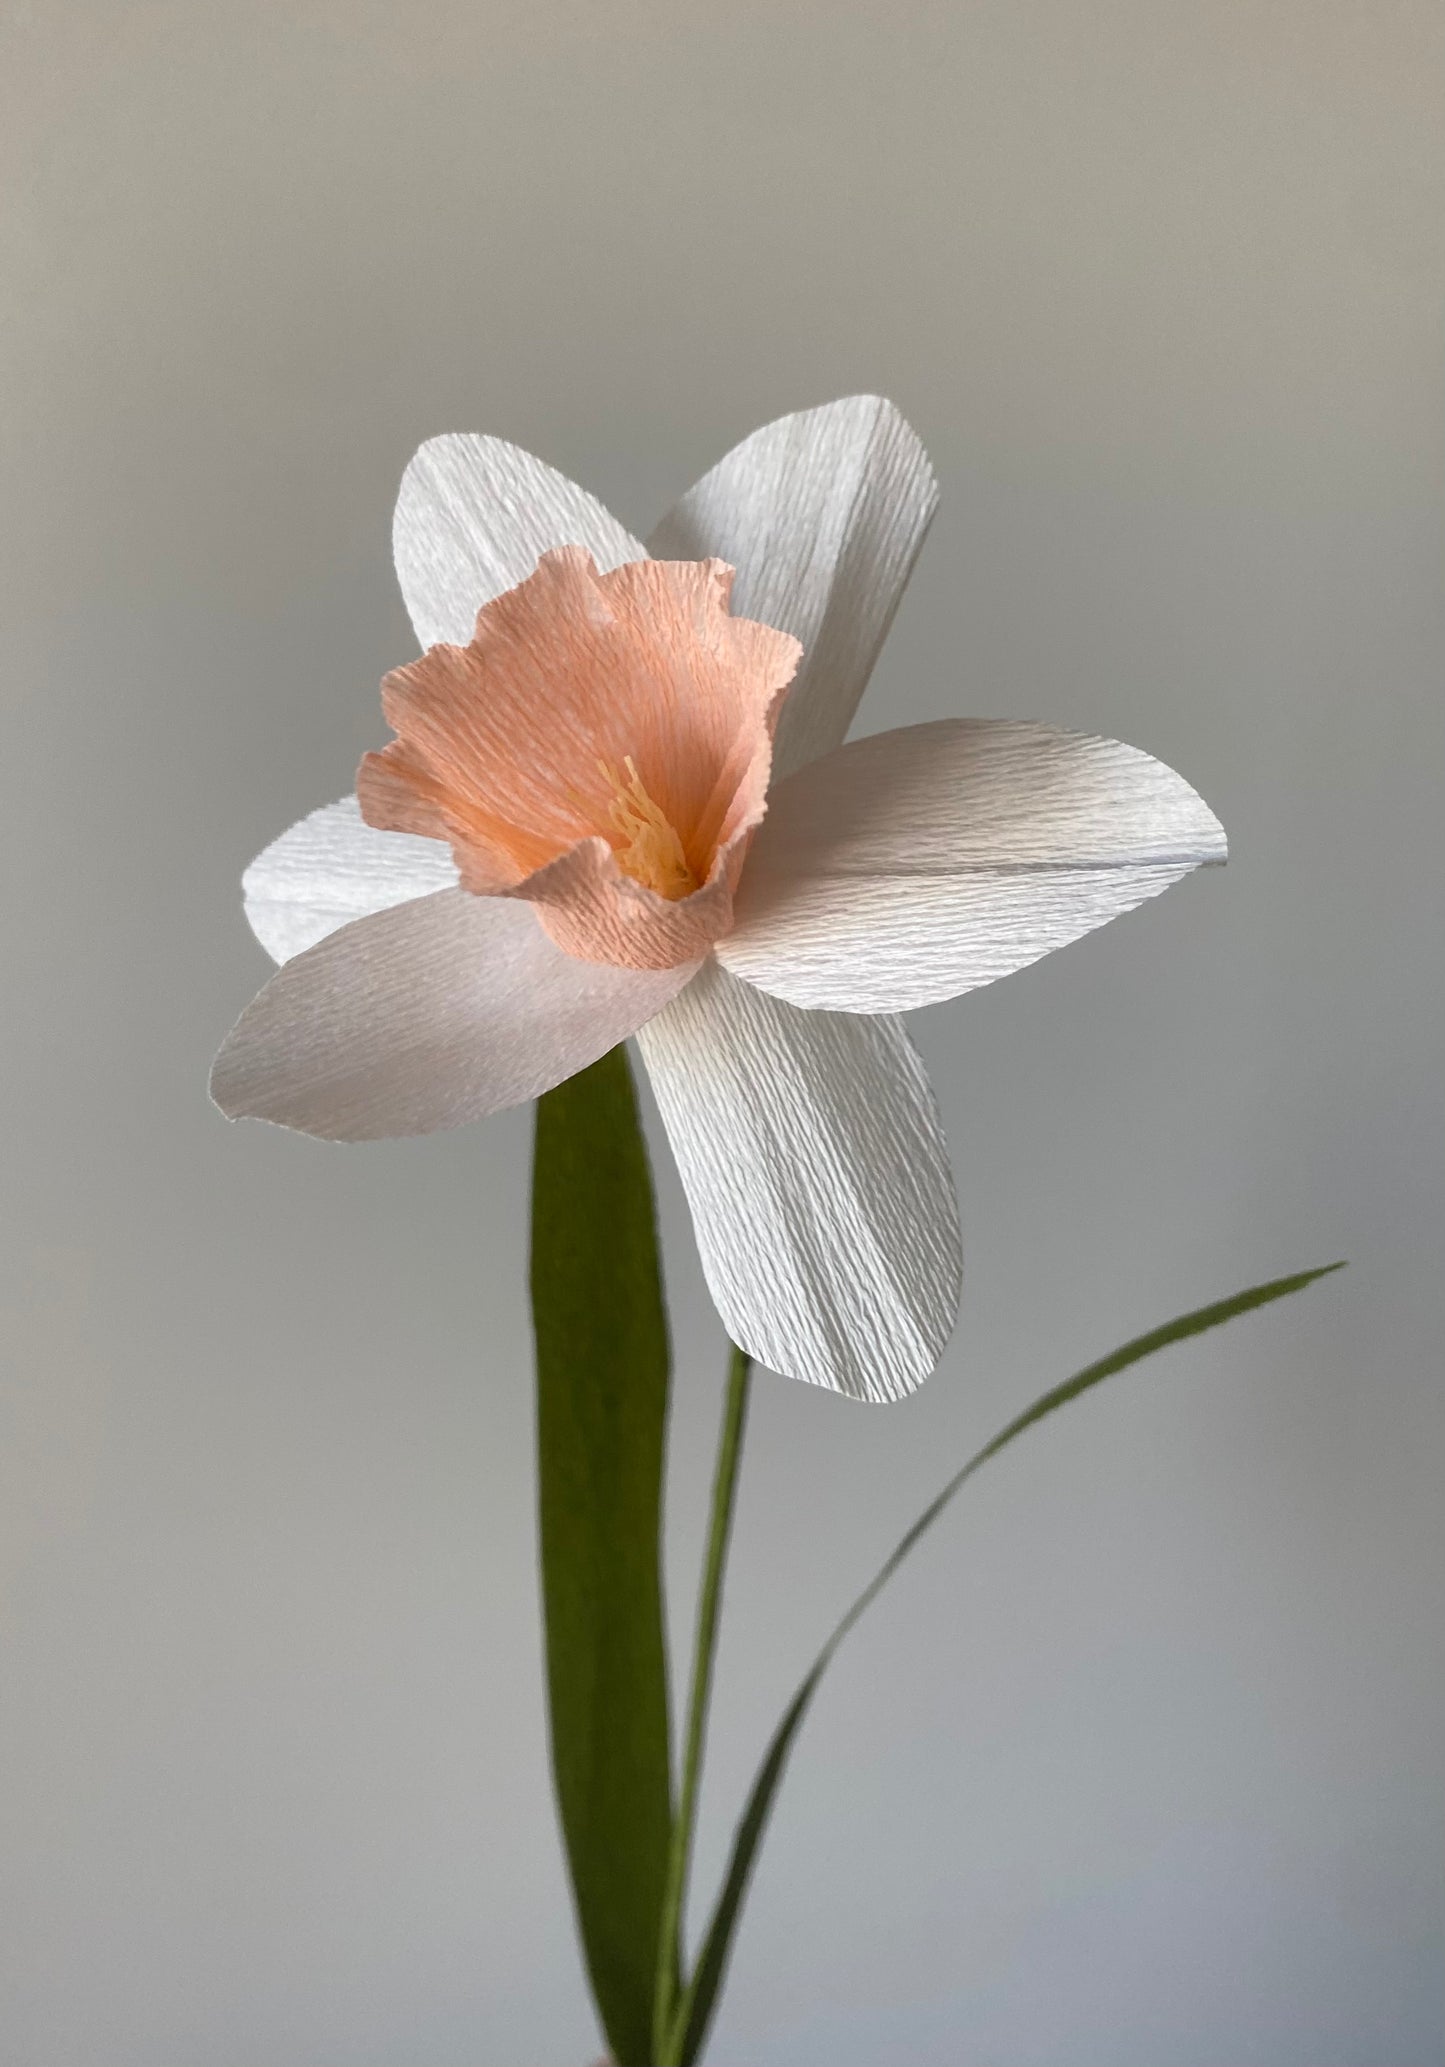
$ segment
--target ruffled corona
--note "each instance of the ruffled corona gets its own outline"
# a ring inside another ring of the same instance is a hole
[[[468,646],[439,645],[385,678],[382,708],[398,739],[361,764],[357,788],[363,816],[375,828],[443,838],[452,848],[463,887],[478,894],[515,896],[534,903],[545,930],[571,956],[627,968],[667,968],[698,960],[731,925],[733,895],[749,837],[764,814],[777,712],[803,650],[793,636],[728,613],[733,571],[721,561],[638,561],[601,574],[585,549],[568,545],[543,554],[534,574],[481,608]]]

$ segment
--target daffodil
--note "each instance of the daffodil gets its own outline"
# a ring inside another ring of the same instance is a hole
[[[1226,854],[1220,824],[1187,782],[1149,755],[1114,741],[1012,720],[948,719],[843,742],[936,506],[935,481],[919,440],[889,402],[858,396],[770,423],[740,444],[682,498],[644,546],[584,490],[524,451],[489,436],[444,436],[422,446],[404,475],[394,526],[395,563],[423,656],[386,677],[382,708],[397,737],[362,763],[355,796],[312,813],[262,852],[243,878],[250,925],[280,966],[221,1047],[211,1084],[219,1106],[331,1139],[359,1140],[456,1126],[537,1096],[635,1035],[689,1202],[709,1288],[732,1339],[761,1364],[863,1399],[899,1398],[933,1370],[956,1320],[962,1263],[954,1188],[936,1102],[898,1013],[962,994],[1036,960]]]

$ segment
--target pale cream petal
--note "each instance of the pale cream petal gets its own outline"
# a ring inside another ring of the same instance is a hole
[[[401,484],[393,523],[393,551],[399,582],[418,639],[423,649],[442,642],[464,645],[470,640],[480,606],[530,576],[545,551],[568,544],[586,547],[602,571],[646,557],[645,549],[593,496],[543,461],[504,440],[476,434],[447,434],[425,442],[409,463]]]
[[[289,960],[350,921],[457,884],[457,870],[448,845],[438,840],[375,830],[362,820],[355,795],[310,813],[263,849],[246,870],[242,882],[246,916],[260,944],[278,963]]]
[[[775,745],[774,770],[782,775],[840,744],[847,732],[936,507],[937,487],[923,445],[893,404],[864,394],[791,415],[762,427],[732,450],[679,501],[650,536],[649,549],[659,559],[721,558],[736,569],[733,610],[794,635],[804,646],[804,657],[782,712]]]
[[[547,938],[529,905],[451,889],[356,920],[282,966],[242,1015],[215,1059],[211,1095],[228,1117],[259,1117],[327,1139],[356,1140],[423,1133],[453,1127],[530,1099],[585,1067],[632,1033],[672,998],[693,972],[685,968],[635,973],[569,958]]]
[[[864,1013],[904,1011],[960,994],[1016,970],[1152,897],[1200,865],[1226,859],[1225,834],[1208,806],[1176,772],[1148,755],[1122,743],[1014,721],[950,720],[888,732],[850,743],[779,784],[753,843],[735,901],[735,926],[716,951],[736,976],[798,1006]]]
[[[919,1058],[897,1020],[796,1010],[740,983],[710,960],[681,994],[639,1032],[639,1043],[689,1200],[707,1283],[733,1341],[769,1368],[868,1401],[892,1401],[915,1389],[936,1366],[955,1323],[962,1276],[956,1200],[936,1104]]]

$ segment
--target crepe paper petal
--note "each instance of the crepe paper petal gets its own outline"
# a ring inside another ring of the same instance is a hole
[[[229,1034],[212,1067],[211,1095],[228,1117],[260,1117],[325,1139],[358,1140],[417,1134],[459,1125],[531,1099],[599,1058],[663,1006],[688,979],[688,969],[636,973],[577,961],[554,946],[525,904],[449,889],[353,922],[285,964],[258,994]]]
[[[650,536],[649,549],[657,558],[697,559],[715,555],[736,568],[733,610],[795,635],[806,654],[782,712],[775,748],[774,773],[784,774],[841,744],[849,727],[936,507],[937,487],[922,443],[892,403],[864,394],[785,417],[760,429],[732,450],[681,499]]]
[[[935,1367],[955,1323],[961,1282],[961,1253],[954,1189],[937,1109],[923,1066],[898,1021],[799,1011],[742,984],[710,959],[683,993],[639,1032],[639,1043],[688,1197],[707,1283],[732,1340],[757,1361],[777,1371],[869,1401],[895,1400],[917,1387]]]
[[[1145,901],[1197,867],[1227,858],[1224,832],[1208,806],[1178,774],[1147,754],[1117,742],[1014,721],[945,720],[858,739],[775,788],[738,891],[735,928],[716,950],[734,974],[798,1006],[866,1013],[905,1011],[955,996],[1012,972]]]
[[[440,643],[467,644],[480,606],[530,576],[545,550],[565,545],[586,546],[603,572],[647,556],[645,549],[593,496],[540,459],[502,439],[474,434],[448,434],[424,442],[408,465],[401,484],[393,524],[393,555],[404,600],[422,649]]]
[[[246,869],[242,881],[246,916],[259,942],[276,962],[285,962],[353,920],[455,885],[459,877],[449,847],[437,840],[374,830],[363,822],[355,795],[315,810],[269,844]]]

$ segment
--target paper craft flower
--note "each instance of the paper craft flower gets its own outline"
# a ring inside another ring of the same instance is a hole
[[[394,742],[362,763],[356,796],[313,813],[263,851],[243,878],[248,919],[281,967],[241,1017],[216,1058],[211,1089],[222,1110],[353,1141],[455,1126],[537,1096],[636,1034],[691,1208],[708,1285],[731,1337],[762,1365],[871,1401],[901,1397],[934,1369],[956,1317],[962,1267],[954,1190],[934,1099],[897,1013],[963,993],[1034,961],[1226,854],[1220,824],[1182,777],[1121,743],[1010,720],[942,720],[842,744],[930,520],[937,492],[921,443],[889,402],[858,396],[766,425],[728,454],[641,544],[586,492],[531,455],[493,437],[443,436],[421,447],[403,479],[393,531],[397,574],[424,655],[382,685]]]

